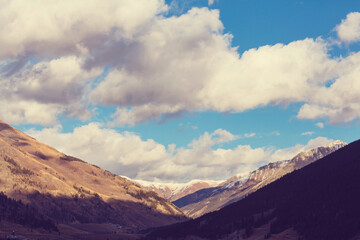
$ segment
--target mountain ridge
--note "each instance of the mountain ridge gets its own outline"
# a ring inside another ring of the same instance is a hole
[[[39,142],[33,138],[14,128],[0,120],[0,190],[9,197],[19,200],[40,210],[46,215],[59,222],[115,222],[127,227],[138,229],[162,225],[182,221],[186,219],[182,212],[175,206],[155,193],[147,191],[126,179],[76,158],[66,155],[47,145]]]
[[[299,153],[290,160],[285,160],[269,163],[259,168],[244,175],[237,175],[230,178],[222,183],[218,186],[211,188],[205,188],[172,202],[176,205],[188,216],[195,218],[209,212],[217,210],[231,203],[236,201],[276,180],[286,174],[303,167],[333,152],[346,145],[343,141],[337,140],[329,144],[304,152]]]
[[[153,182],[141,180],[137,180],[129,179],[132,181],[139,184],[139,185],[147,190],[156,192],[160,196],[172,202],[187,195],[202,189],[217,186],[223,182],[223,180],[218,181],[212,180],[208,180],[194,179],[190,181],[184,183],[158,182]]]
[[[285,175],[273,182],[237,202],[231,204],[218,211],[212,212],[193,220],[152,230],[146,239],[239,239],[280,239],[279,234],[287,233],[286,239],[328,240],[351,239],[357,239],[360,235],[360,204],[360,194],[358,186],[360,179],[360,139],[302,168]]]

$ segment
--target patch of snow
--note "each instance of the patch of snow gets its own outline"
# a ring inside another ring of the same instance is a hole
[[[223,180],[218,181],[212,180],[205,180],[195,179],[185,183],[167,182],[154,182],[142,180],[137,180],[133,179],[132,181],[133,181],[139,184],[144,187],[151,187],[159,189],[164,191],[168,189],[169,190],[171,191],[172,195],[176,195],[180,192],[184,191],[188,188],[193,186],[199,183],[205,183],[209,185],[209,187],[213,187],[218,186],[221,182],[222,184]]]
[[[333,147],[337,148],[337,149],[347,145],[348,144],[340,140],[337,140],[329,144],[324,146],[325,147],[333,148]]]

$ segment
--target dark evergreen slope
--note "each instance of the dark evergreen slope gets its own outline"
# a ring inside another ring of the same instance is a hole
[[[57,228],[53,222],[40,213],[34,208],[28,205],[26,205],[21,202],[7,197],[4,193],[0,192],[0,221],[3,220],[19,224],[33,228],[42,228],[48,230],[52,230],[57,231]]]
[[[348,239],[360,233],[360,142],[359,140],[303,168],[285,176],[243,199],[220,210],[203,216],[197,219],[182,223],[155,229],[145,239],[165,239],[169,237],[179,240],[191,235],[209,239],[219,239],[241,229],[245,229],[245,235],[251,237],[252,228],[271,222],[271,229],[269,234],[278,233],[290,228],[294,228],[299,233],[303,239],[317,240],[326,239],[332,239],[337,240]]]

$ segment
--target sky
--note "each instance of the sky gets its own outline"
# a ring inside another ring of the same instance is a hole
[[[48,1],[0,0],[0,109],[0,119],[69,155],[75,156],[118,174],[132,178],[153,181],[184,182],[194,179],[206,179],[219,180],[250,171],[269,162],[290,159],[298,153],[339,140],[349,143],[359,138],[360,96],[360,1],[262,0],[108,0]]]

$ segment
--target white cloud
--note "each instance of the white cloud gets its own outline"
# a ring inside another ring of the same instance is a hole
[[[268,45],[246,51],[240,55],[232,43],[232,35],[225,33],[219,11],[206,8],[194,8],[178,16],[162,15],[170,9],[163,0],[110,0],[105,2],[97,0],[80,0],[75,3],[69,0],[59,2],[40,0],[29,2],[18,0],[1,0],[0,21],[4,27],[0,29],[0,57],[3,73],[1,95],[13,96],[5,100],[14,104],[19,101],[55,108],[55,113],[84,119],[89,116],[88,106],[107,105],[115,106],[117,110],[109,126],[133,125],[153,119],[162,120],[189,112],[215,111],[235,113],[270,105],[287,105],[293,103],[304,103],[298,113],[298,119],[324,119],[330,123],[348,122],[360,117],[359,91],[360,53],[356,53],[344,58],[332,58],[329,53],[331,47],[327,41],[322,39],[305,39],[284,44]],[[336,27],[340,40],[347,42],[356,41],[359,37],[359,13],[352,13]],[[37,123],[42,123],[38,120],[30,119],[30,114],[13,114],[3,119]],[[107,66],[110,73],[94,85],[92,80]],[[15,81],[15,87],[8,84]],[[334,83],[327,88],[328,82]],[[56,121],[48,119],[47,123]],[[18,106],[21,111],[27,111]]]
[[[324,129],[324,124],[325,123],[319,122],[315,124],[316,126],[322,129],[323,127]]]
[[[6,122],[15,123],[36,123],[46,125],[51,125],[56,123],[58,113],[64,113],[68,116],[77,117],[81,119],[87,118],[90,114],[87,109],[87,105],[84,96],[88,90],[87,83],[92,79],[101,73],[101,69],[93,69],[88,71],[81,68],[81,59],[73,56],[68,56],[61,58],[37,63],[26,68],[23,72],[6,77],[0,78],[0,83],[2,86],[0,89],[0,101],[1,105],[0,114],[0,118]]]
[[[193,179],[224,179],[228,177],[255,169],[261,164],[271,161],[289,159],[301,151],[305,151],[331,142],[332,140],[320,137],[309,141],[306,145],[297,145],[290,148],[277,150],[268,147],[254,148],[248,145],[239,145],[231,149],[222,148],[220,144],[236,140],[240,137],[222,129],[218,129],[212,133],[206,132],[197,139],[195,139],[185,147],[178,148],[173,144],[166,147],[150,139],[144,140],[134,133],[126,132],[119,133],[112,129],[104,128],[98,123],[92,123],[76,128],[71,133],[61,133],[61,126],[39,130],[29,130],[27,133],[39,140],[57,148],[67,154],[75,156],[109,170],[117,174],[139,179],[150,180],[156,179],[166,181],[185,181]]]
[[[214,4],[214,0],[208,0],[208,5],[210,6]]]
[[[85,85],[87,81],[97,76],[101,73],[101,69],[94,69],[90,71],[86,71],[81,68],[81,59],[71,56],[52,60],[48,62],[40,62],[27,69],[19,76],[8,78],[12,83],[13,86],[16,85],[15,93],[21,96],[25,99],[30,99],[45,103],[55,103],[68,104],[79,99],[84,95]]]
[[[124,108],[117,108],[117,111],[111,116],[115,120],[108,124],[111,126],[122,126],[126,124],[133,126],[146,120],[153,119],[159,119],[162,114],[165,113],[169,116],[173,113],[175,115],[181,113],[182,109],[181,106],[159,105],[147,104],[138,107],[134,107],[130,109]]]
[[[315,133],[312,131],[307,131],[309,132],[304,132],[300,134],[303,136],[311,136]]]
[[[99,123],[92,123],[75,129],[70,133],[62,133],[60,125],[53,128],[46,128],[42,130],[29,130],[27,133],[39,140],[57,148],[61,151],[102,167],[121,175],[125,175],[134,178],[151,179],[174,180],[183,181],[191,179],[200,178],[206,179],[211,178],[223,178],[237,173],[237,171],[247,171],[256,167],[258,163],[270,156],[266,149],[262,148],[258,148],[254,149],[246,145],[244,146],[240,145],[233,149],[224,149],[216,146],[222,143],[231,142],[239,137],[223,129],[219,129],[211,133],[205,133],[198,138],[193,140],[187,147],[177,149],[175,145],[170,145],[166,147],[150,139],[144,141],[136,134],[127,132],[119,133],[111,129],[103,128]]]
[[[84,67],[84,60],[89,61],[97,50],[115,39],[119,41],[131,41],[138,32],[149,24],[159,14],[167,11],[167,7],[163,0],[141,0],[137,1],[117,0],[110,0],[105,2],[98,0],[80,0],[75,2],[70,0],[58,1],[35,0],[31,2],[16,0],[0,0],[0,21],[2,25],[0,32],[0,60],[1,64],[0,89],[0,118],[10,123],[35,123],[47,125],[56,124],[57,115],[63,114],[67,116],[83,119],[87,118],[91,115],[88,109],[89,104],[88,91],[92,86],[92,79],[103,71],[104,66]]]
[[[347,43],[355,42],[360,40],[360,13],[358,12],[352,12],[347,15],[345,19],[341,21],[341,24],[337,25],[335,29],[337,32],[339,39],[344,42]]]
[[[193,111],[239,112],[269,105],[286,105],[296,102],[305,102],[298,114],[298,119],[325,119],[332,123],[351,121],[360,117],[360,108],[358,91],[360,87],[356,80],[360,74],[360,54],[356,53],[345,58],[336,59],[329,56],[330,45],[323,39],[306,39],[285,44],[279,44],[251,49],[239,56],[237,49],[231,46],[232,35],[223,33],[223,26],[219,18],[219,12],[215,10],[193,8],[189,12],[176,17],[158,19],[138,37],[135,50],[129,50],[126,55],[130,57],[131,66],[118,61],[117,70],[113,70],[109,75],[91,94],[92,101],[99,104],[120,106],[113,122],[121,126],[127,124],[133,125],[145,121]],[[330,87],[326,87],[329,82],[334,82]]]
[[[328,58],[326,43],[322,40],[307,39],[300,41],[293,42],[287,45],[279,44],[272,46],[265,46],[247,51],[240,57],[235,48],[231,47],[231,35],[222,33],[223,27],[217,10],[201,9],[194,8],[187,13],[177,17],[157,19],[136,41],[136,47],[128,49],[126,56],[130,57],[127,63],[115,59],[118,63],[117,70],[111,71],[104,81],[100,83],[90,96],[96,104],[113,105],[119,106],[119,110],[115,117],[115,122],[121,125],[128,124],[132,125],[147,120],[184,112],[210,110],[221,112],[239,112],[271,104],[288,104],[294,102],[305,101],[316,92],[320,85],[325,84],[326,80],[335,75],[332,70],[336,61]]]
[[[43,104],[33,101],[25,101],[17,98],[7,99],[0,96],[0,118],[5,121],[13,124],[30,123],[35,123],[45,125],[53,125],[57,120],[57,115],[61,113],[63,110],[54,104]]]
[[[251,138],[256,136],[256,133],[245,133],[244,136],[246,138]]]
[[[6,0],[1,0],[0,19],[2,26],[0,30],[0,45],[2,46],[0,50],[0,58],[16,57],[30,53],[30,54],[52,56],[57,57],[60,55],[78,52],[77,46],[83,46],[90,49],[95,47],[112,34],[122,37],[131,38],[158,13],[166,11],[166,6],[163,0],[139,0],[135,1],[121,0],[110,0],[106,1],[94,0],[79,0],[75,2],[70,0],[56,1],[37,0],[31,1],[14,0],[10,1]]]
[[[53,128],[46,128],[40,131],[34,130],[29,130],[28,134],[39,140],[57,148],[64,153],[75,156],[93,164],[100,166],[120,175],[134,176],[145,167],[151,167],[154,163],[161,162],[171,157],[164,146],[150,139],[146,140],[142,140],[139,136],[133,133],[129,132],[118,133],[114,130],[106,128],[102,128],[100,124],[96,123],[90,123],[90,124],[75,128],[73,132],[69,133],[61,133],[61,126],[57,126]]]
[[[303,105],[298,112],[298,118],[303,119],[328,119],[330,123],[336,124],[342,122],[348,122],[360,117],[360,97],[358,93],[360,90],[360,83],[358,80],[360,76],[360,53],[355,53],[345,58],[340,59],[336,65],[334,70],[336,74],[336,81],[329,87],[318,87],[316,94],[309,98],[308,103]]]
[[[239,138],[240,138],[240,136],[231,134],[231,133],[225,130],[221,129],[216,129],[213,133],[209,134],[210,133],[206,132],[199,138],[200,139],[194,140],[189,144],[189,147],[194,148],[200,148],[209,147],[214,145],[228,142],[233,141]]]
[[[221,34],[223,27],[217,10],[199,9],[195,8],[178,17],[162,18],[154,22],[137,40],[133,48],[123,48],[118,51],[126,50],[127,61],[125,62],[121,59],[112,59],[117,65],[118,70],[112,70],[106,78],[91,94],[91,98],[96,104],[114,105],[119,106],[119,110],[123,116],[117,115],[116,123],[123,124],[133,124],[166,115],[176,114],[187,111],[198,110],[203,107],[198,95],[208,78],[212,73],[211,69],[219,60],[216,52],[227,53],[229,36]],[[98,53],[107,56],[108,52]],[[95,60],[92,65],[100,64]]]

